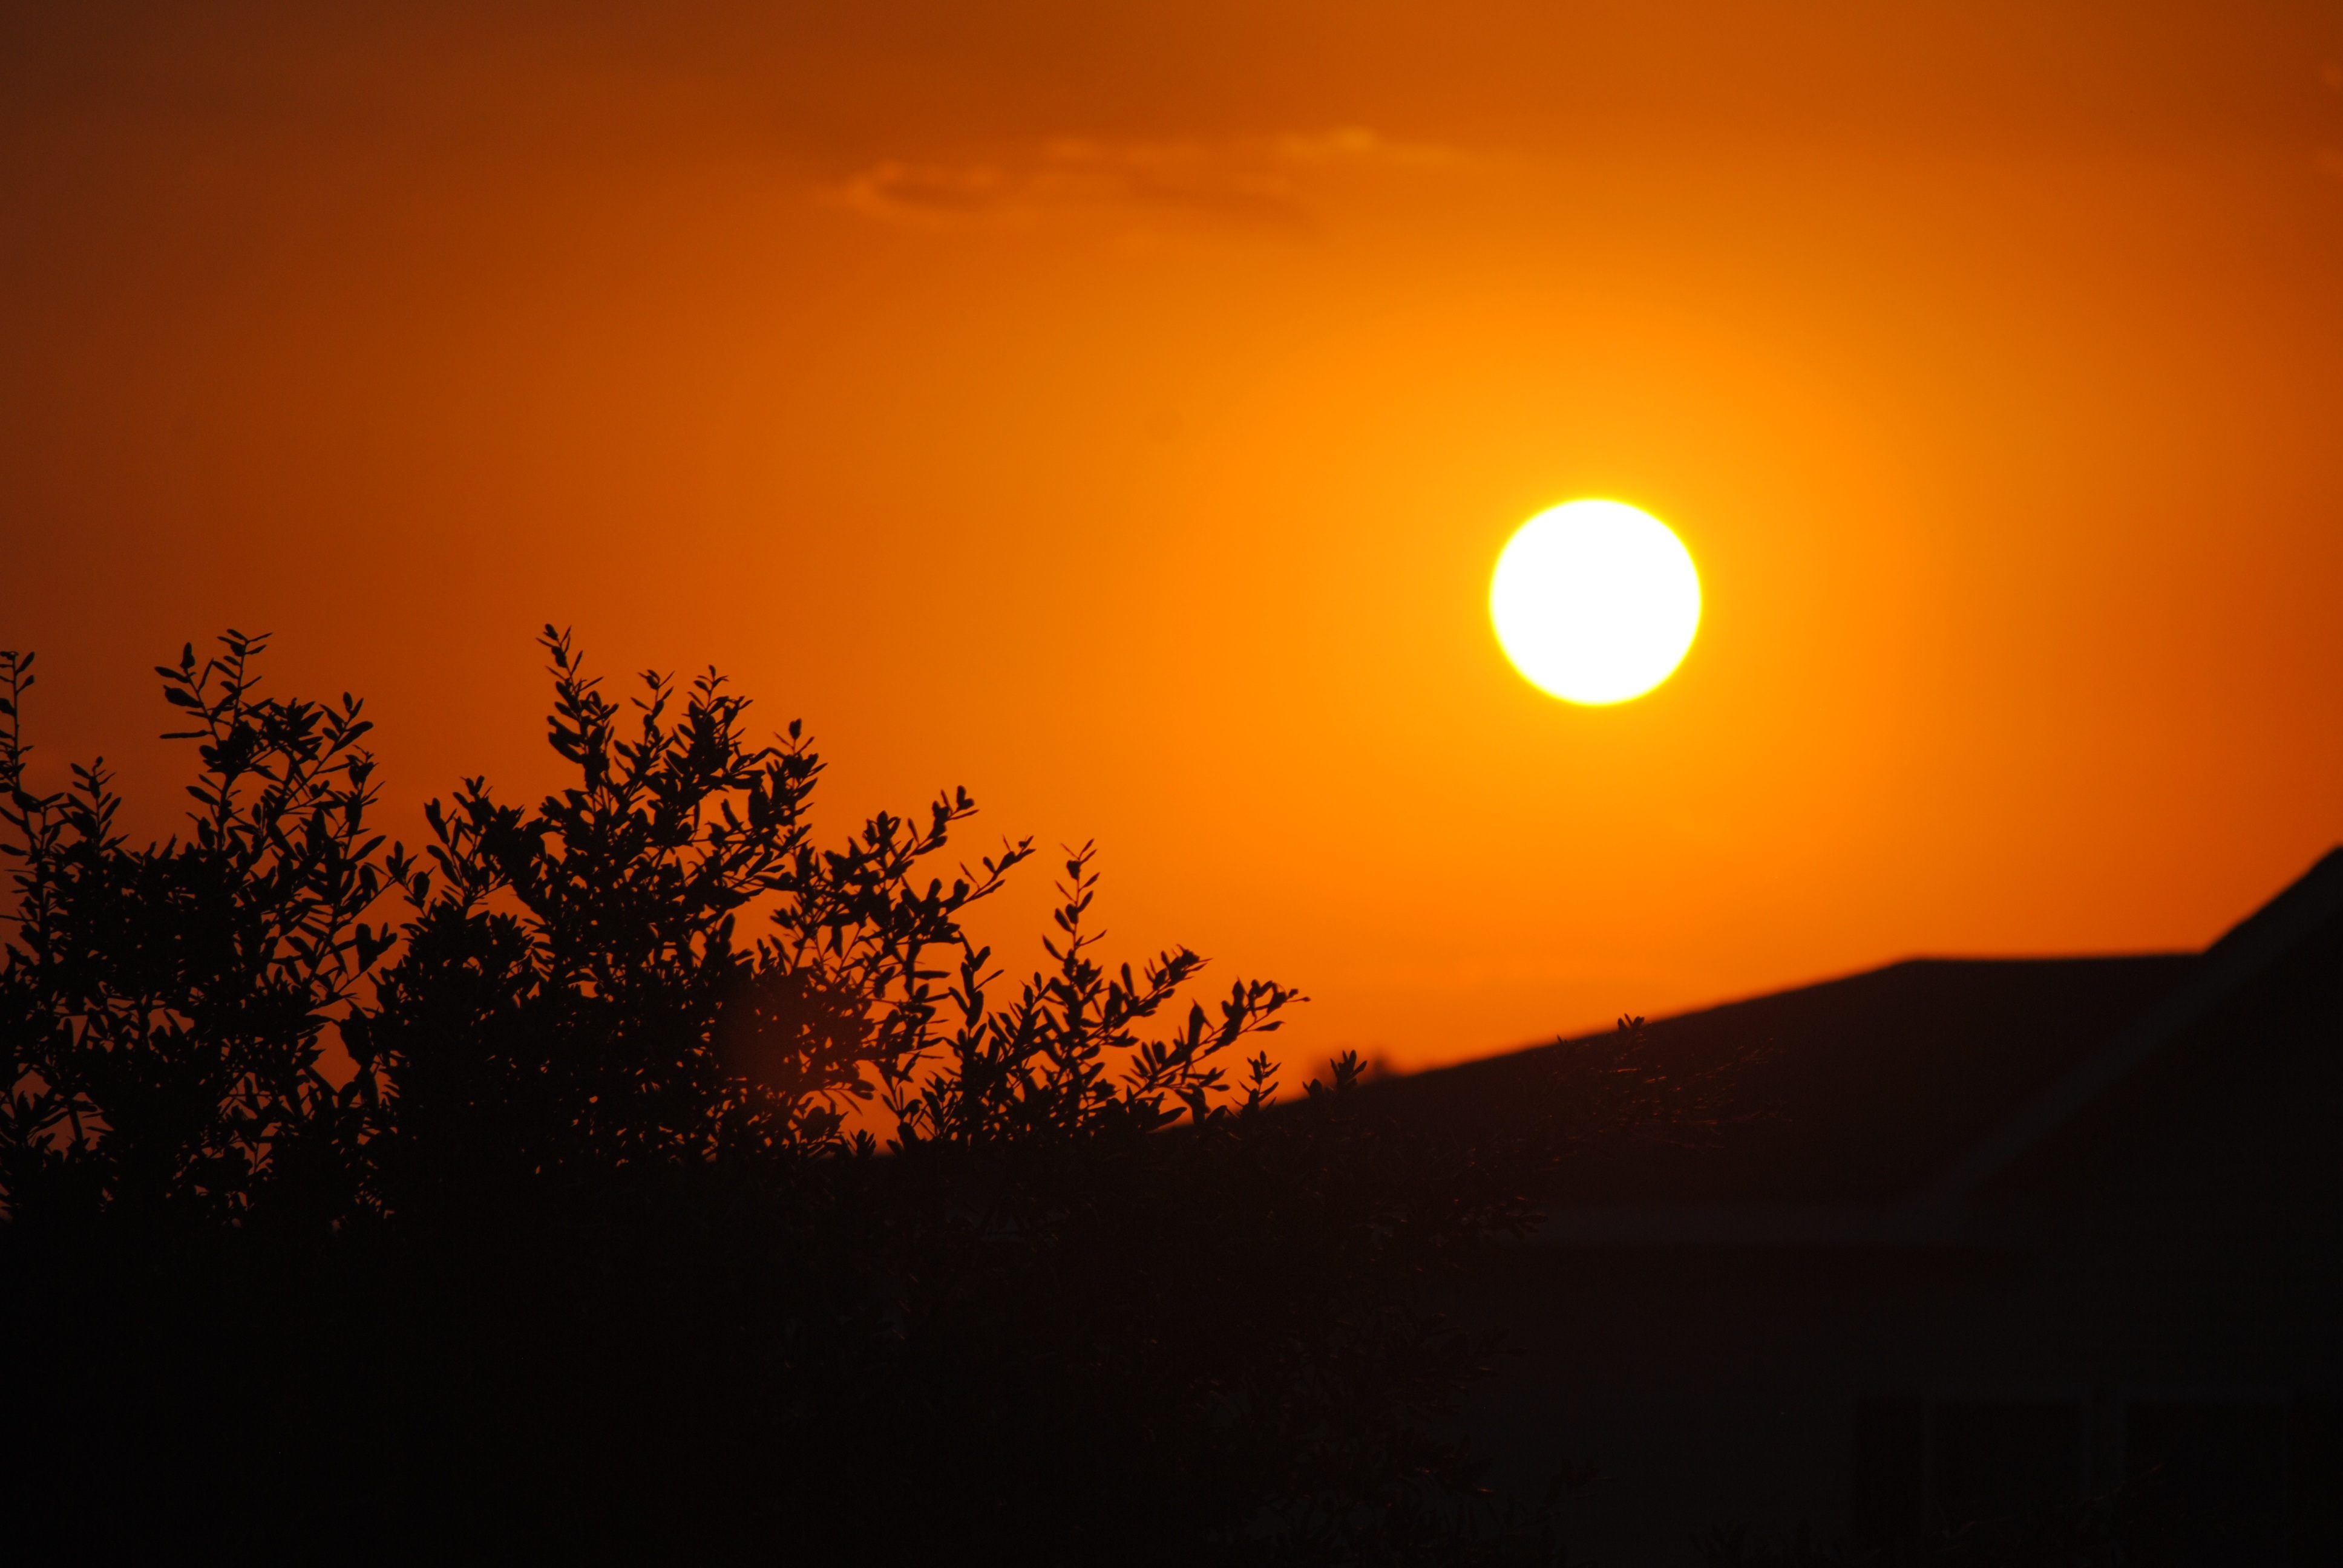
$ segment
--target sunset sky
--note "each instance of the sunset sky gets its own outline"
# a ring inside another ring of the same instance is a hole
[[[537,628],[567,623],[605,672],[721,665],[774,726],[802,716],[830,760],[829,828],[964,783],[983,804],[970,853],[1006,835],[1100,844],[1115,954],[1180,941],[1312,996],[1286,1048],[1420,1066],[1926,953],[2056,953],[2201,945],[2343,836],[2343,5],[1200,4],[13,5],[0,13],[0,643],[41,652],[31,723],[47,780],[101,750],[124,769],[145,829],[167,831],[184,799],[149,666],[227,626],[277,633],[273,690],[369,698],[392,830],[415,841],[419,801],[481,771],[516,799],[551,785]],[[1671,680],[1619,708],[1572,708],[1513,672],[1488,626],[1489,571],[1523,519],[1579,496],[1632,501],[1674,527],[1703,574],[1701,634]],[[1011,960],[1033,960],[1046,870],[996,913]]]

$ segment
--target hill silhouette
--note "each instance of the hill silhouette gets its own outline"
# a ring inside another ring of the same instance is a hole
[[[1716,1084],[1706,1118],[1687,1118],[1669,1139],[1610,1139],[1570,1165],[1569,1190],[1573,1201],[1867,1202],[1902,1197],[1989,1128],[2101,1046],[2109,1033],[2171,990],[2198,960],[2193,954],[2064,959],[1914,960],[1830,981],[1677,1015],[1645,1025],[1634,1060],[1654,1079]],[[1549,1119],[1579,1081],[1557,1069],[1616,1042],[1598,1034],[1432,1070],[1373,1091],[1434,1137]]]

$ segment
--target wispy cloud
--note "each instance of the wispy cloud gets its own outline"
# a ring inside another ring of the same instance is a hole
[[[932,225],[1033,217],[1062,213],[1134,211],[1188,214],[1225,221],[1284,226],[1306,223],[1313,198],[1336,178],[1364,172],[1434,169],[1460,165],[1463,155],[1440,146],[1394,141],[1361,126],[1320,133],[1198,141],[1110,141],[1071,138],[1051,141],[1021,155],[962,162],[885,160],[858,172],[831,193],[847,206],[876,219]]]

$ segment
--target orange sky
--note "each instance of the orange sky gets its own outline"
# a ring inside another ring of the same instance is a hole
[[[149,665],[226,624],[278,633],[277,690],[369,695],[398,831],[463,772],[544,788],[536,626],[568,621],[606,670],[721,663],[775,721],[803,715],[831,760],[831,821],[966,782],[992,832],[1101,842],[1117,948],[1180,940],[1315,997],[1290,1042],[1423,1064],[1926,952],[2061,952],[2201,943],[2343,833],[2343,6],[1042,3],[833,5],[13,5],[0,16],[0,638],[44,656],[33,721],[50,767],[104,749],[124,765],[150,826],[177,809]],[[1653,696],[1612,710],[1567,708],[1510,672],[1485,624],[1486,573],[1510,528],[1546,505],[1588,494],[1634,501],[1675,526],[1703,569],[1707,613],[1685,666]],[[1004,915],[1031,932],[1047,888],[1036,876]]]

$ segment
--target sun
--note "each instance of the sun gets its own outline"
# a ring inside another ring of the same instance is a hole
[[[1533,518],[1513,534],[1498,558],[1491,585],[1490,609],[1498,640],[1511,660],[1529,681],[1554,696],[1583,705],[1611,705],[1643,695],[1668,678],[1689,649],[1700,618],[1702,598],[1698,575],[1684,546],[1666,526],[1636,508],[1611,500],[1582,499],[1557,506]]]

